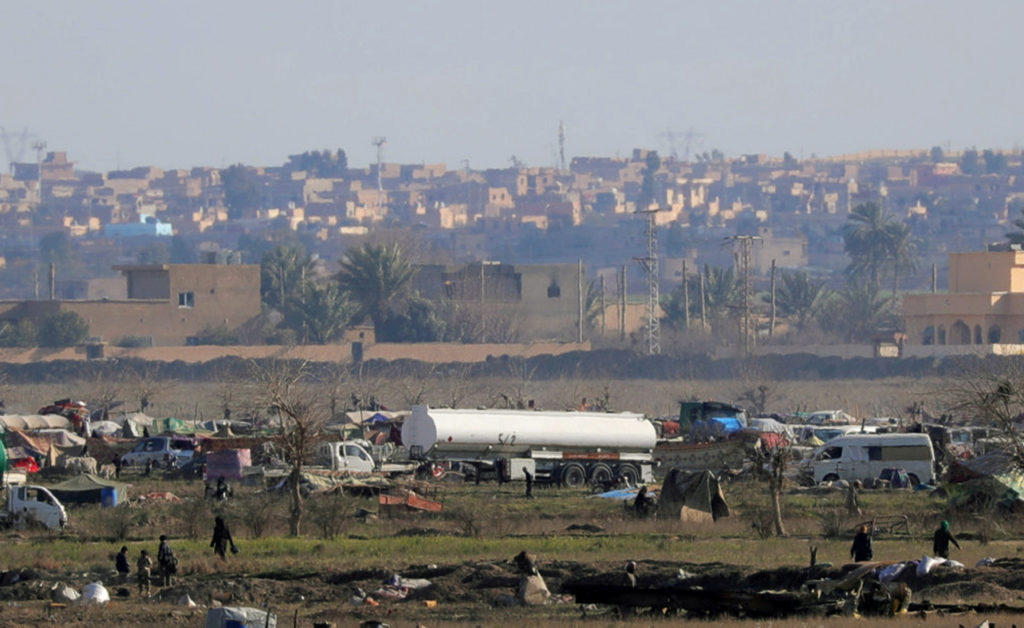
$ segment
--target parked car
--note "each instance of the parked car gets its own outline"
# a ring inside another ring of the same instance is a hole
[[[814,483],[843,479],[848,481],[861,480],[872,480],[881,476],[884,470],[896,468],[905,470],[913,487],[923,482],[931,484],[934,479],[934,451],[928,434],[853,434],[835,438],[818,448],[812,458]]]
[[[137,465],[145,465],[147,461],[151,461],[155,466],[166,467],[169,459],[173,458],[176,466],[180,467],[189,462],[195,455],[195,442],[192,438],[172,436],[156,436],[142,439],[130,452],[122,456],[122,464],[130,466]]]
[[[860,423],[857,419],[841,410],[825,410],[823,411],[815,411],[807,417],[806,423],[810,425],[848,425]]]

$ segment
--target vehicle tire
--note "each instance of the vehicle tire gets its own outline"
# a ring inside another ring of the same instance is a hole
[[[829,474],[824,477],[822,481],[825,482],[834,482],[839,480],[839,477],[835,474]]]
[[[562,485],[568,488],[582,488],[587,483],[587,476],[584,467],[577,463],[571,463],[562,467],[560,474],[560,481]]]
[[[921,482],[919,478],[916,474],[908,474],[909,484],[911,488],[916,488]]]
[[[630,486],[636,486],[640,481],[641,474],[637,467],[631,464],[621,464],[617,470],[618,476],[622,478],[623,481]]]
[[[600,485],[609,484],[613,479],[613,473],[611,467],[604,463],[598,463],[591,466],[589,470],[589,481],[593,484]]]

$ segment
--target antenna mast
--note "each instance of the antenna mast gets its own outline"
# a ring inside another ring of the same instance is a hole
[[[382,199],[383,197],[382,176],[382,147],[387,141],[386,137],[380,136],[375,136],[372,140],[372,145],[376,146],[377,150],[376,158],[377,166],[377,193],[378,209],[383,207]]]
[[[564,122],[560,120],[558,130],[559,156],[559,164],[561,172],[566,170],[565,150],[566,128]]]
[[[637,213],[647,214],[647,222],[645,233],[647,244],[647,256],[640,258],[635,258],[644,268],[647,280],[648,292],[648,298],[646,312],[646,331],[648,355],[660,354],[660,320],[658,315],[660,304],[659,285],[658,280],[659,274],[657,250],[656,227],[655,215],[660,209],[639,210]]]

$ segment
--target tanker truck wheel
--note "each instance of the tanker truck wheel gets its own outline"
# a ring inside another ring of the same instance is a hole
[[[606,463],[597,463],[592,466],[590,470],[590,483],[595,485],[602,486],[610,485],[613,480],[613,475],[612,470]]]
[[[560,480],[563,486],[570,488],[581,488],[586,485],[587,479],[586,473],[583,466],[577,463],[570,463],[562,468],[560,475]]]
[[[627,485],[636,487],[640,480],[640,473],[634,465],[628,464],[619,465],[618,474]]]

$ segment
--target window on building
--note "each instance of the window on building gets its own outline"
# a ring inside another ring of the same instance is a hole
[[[178,292],[178,308],[194,308],[194,294],[191,290],[187,292]]]
[[[547,294],[548,298],[560,298],[560,287],[555,284],[551,284],[547,290]]]
[[[997,344],[1001,342],[1002,330],[998,325],[994,325],[988,329],[988,344]]]

